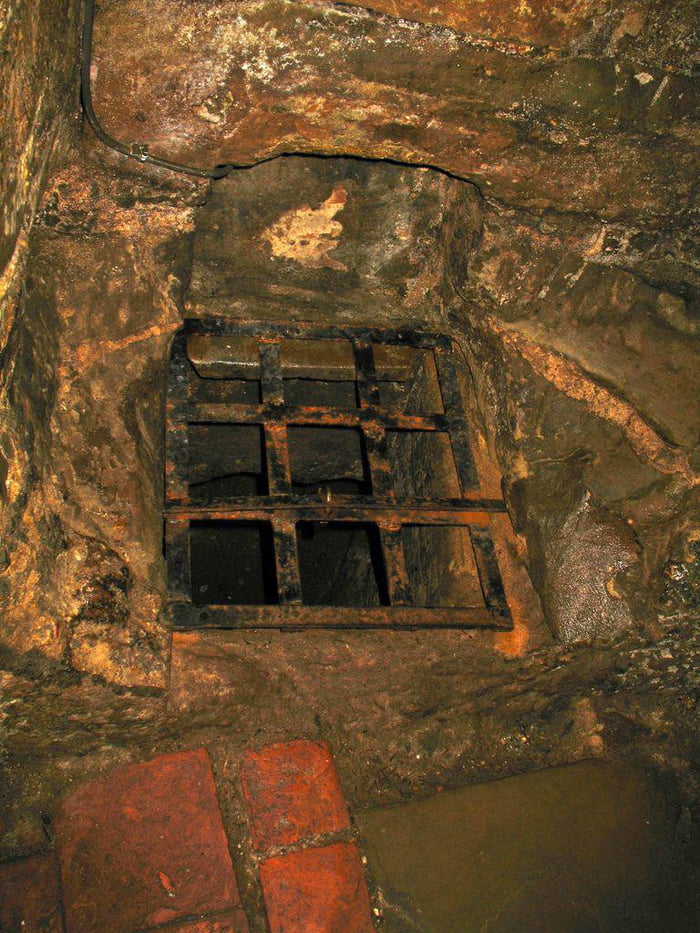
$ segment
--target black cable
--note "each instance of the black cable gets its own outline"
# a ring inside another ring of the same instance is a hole
[[[137,143],[128,145],[115,139],[104,130],[99,121],[93,107],[91,88],[91,74],[92,48],[95,6],[95,0],[85,0],[82,39],[81,70],[81,93],[84,112],[95,134],[105,145],[125,156],[140,162],[155,165],[173,171],[199,177],[216,179],[224,177],[232,170],[233,166],[223,165],[210,169],[203,169],[171,161],[151,154],[146,145]]]

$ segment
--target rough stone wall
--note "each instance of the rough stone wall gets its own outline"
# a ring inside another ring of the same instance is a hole
[[[364,276],[367,295],[397,299],[406,313],[435,312],[444,267],[444,298],[478,393],[473,413],[508,478],[508,495],[522,536],[511,550],[527,557],[550,620],[563,639],[648,620],[599,645],[552,645],[529,606],[514,633],[493,636],[463,632],[186,633],[175,639],[170,691],[163,691],[169,651],[161,618],[159,404],[168,340],[183,312],[193,208],[202,190],[99,149],[55,178],[34,235],[25,312],[14,327],[5,359],[3,560],[0,582],[5,637],[0,648],[0,713],[3,731],[3,858],[47,848],[47,815],[68,785],[115,762],[204,743],[213,748],[222,788],[237,783],[239,754],[250,745],[308,735],[331,740],[354,804],[390,799],[598,755],[632,757],[673,770],[697,806],[697,628],[692,619],[700,566],[694,501],[691,349],[698,336],[690,202],[694,93],[689,73],[693,4],[649,0],[611,4],[568,2],[429,4],[412,0],[341,7],[318,3],[104,0],[99,6],[95,71],[97,108],[116,134],[150,143],[163,154],[200,160],[253,159],[284,151],[353,155],[437,165],[474,185],[418,173],[424,194],[439,186],[447,203],[409,228],[422,253],[414,277],[397,241],[398,269],[417,283],[413,298],[387,289],[382,275]],[[336,178],[324,190],[264,207],[265,243],[287,271],[275,282],[290,291],[305,255],[312,308],[337,264],[353,257],[332,234],[353,212],[334,196]],[[29,15],[30,4],[0,3],[3,37],[20,22],[31,42],[16,41],[2,62],[68,60],[56,38],[71,17]],[[22,153],[35,116],[56,94],[52,82],[32,85],[2,142]],[[17,295],[28,238],[11,234],[6,253],[13,256],[5,294]],[[319,220],[319,241],[287,254],[298,213]],[[26,231],[41,190],[41,171],[30,171],[31,181],[11,229]]]
[[[96,106],[110,131],[125,140],[148,142],[157,153],[206,165],[229,160],[248,162],[287,151],[344,154],[433,166],[460,177],[408,167],[316,160],[319,172],[293,174],[305,160],[282,159],[218,183],[195,261],[192,304],[235,298],[238,314],[266,305],[277,317],[301,306],[303,316],[323,317],[330,301],[347,321],[390,308],[404,320],[441,321],[449,309],[479,392],[478,416],[507,477],[516,517],[530,547],[531,568],[555,631],[564,639],[615,631],[664,600],[683,610],[693,599],[668,595],[669,567],[683,565],[694,548],[696,408],[697,280],[692,232],[695,120],[686,6],[630,3],[606,11],[594,2],[525,5],[506,23],[503,3],[445,5],[439,16],[417,1],[380,10],[274,0],[196,4],[172,0],[109,0],[98,7],[94,76]],[[27,318],[13,335],[6,373],[15,373],[5,417],[5,596],[9,599],[8,642],[16,651],[34,648],[123,682],[153,684],[162,680],[165,641],[158,615],[162,573],[159,554],[157,400],[168,337],[180,320],[193,206],[202,188],[124,160],[100,148],[55,179],[35,242]],[[29,223],[41,186],[37,169],[16,221]],[[20,57],[50,41],[38,28],[18,48]],[[566,586],[581,573],[588,582],[578,602]],[[32,130],[17,117],[20,142]]]
[[[687,53],[692,49],[695,38],[693,4],[669,3],[664,0],[625,0],[611,4],[601,0],[529,0],[517,4],[507,0],[450,0],[437,4],[424,0],[348,0],[348,4],[420,22],[445,26],[459,32],[555,50],[580,52],[601,57],[612,57],[641,64],[647,62],[685,70],[688,65]]]
[[[79,1],[75,0],[8,0],[0,5],[0,85],[3,89],[3,104],[0,113],[0,145],[2,149],[2,170],[0,174],[0,361],[2,369],[0,386],[0,594],[4,609],[11,601],[7,570],[36,580],[35,553],[60,538],[60,532],[41,501],[30,501],[29,490],[46,460],[49,443],[48,421],[55,394],[56,369],[55,330],[51,309],[42,305],[30,316],[23,315],[24,288],[32,225],[50,173],[66,156],[77,135],[78,94],[77,85]],[[26,627],[34,629],[37,644],[52,640],[45,630],[53,624],[35,610]]]
[[[19,653],[34,650],[114,682],[156,687],[163,684],[168,649],[165,624],[160,617],[163,588],[161,537],[163,401],[169,338],[182,319],[182,282],[188,275],[191,190],[175,181],[174,190],[100,172],[97,166],[79,163],[54,176],[33,236],[23,322],[15,337],[18,360],[9,398],[33,440],[24,463],[16,467],[18,493],[10,504],[13,519],[5,539],[6,550],[4,644]]]
[[[614,632],[642,617],[653,617],[667,597],[670,564],[686,561],[692,569],[698,533],[697,456],[699,382],[697,364],[698,343],[692,301],[693,269],[673,288],[653,278],[653,264],[642,257],[624,264],[604,246],[609,231],[601,224],[597,237],[586,221],[555,214],[524,214],[465,188],[458,194],[449,228],[463,231],[462,237],[447,236],[449,280],[455,296],[452,320],[464,336],[463,344],[480,398],[479,410],[507,478],[513,515],[529,544],[530,569],[552,628],[564,640]],[[687,598],[685,609],[696,610],[695,598]]]
[[[49,172],[66,153],[67,147],[77,128],[78,96],[76,79],[77,71],[80,3],[76,0],[6,0],[0,6],[0,85],[3,89],[3,105],[0,114],[0,139],[2,147],[3,167],[0,176],[0,204],[4,223],[0,231],[0,352],[4,349],[15,315],[16,306],[23,280],[27,255],[29,231]]]
[[[609,58],[508,43],[345,7],[274,0],[263,2],[224,2],[208,8],[175,0],[113,0],[98,17],[96,42],[96,104],[108,128],[121,139],[148,142],[154,152],[200,164],[243,163],[285,152],[313,152],[385,158],[438,167],[478,183],[486,193],[520,207],[592,213],[608,221],[625,218],[665,225],[678,223],[696,174],[692,139],[695,95],[693,81],[681,72]],[[678,53],[688,51],[680,36]]]

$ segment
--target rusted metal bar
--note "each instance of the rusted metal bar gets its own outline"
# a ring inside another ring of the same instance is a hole
[[[504,589],[491,534],[488,528],[478,528],[471,526],[470,532],[485,605],[495,618],[502,618],[508,627],[512,627],[512,619],[505,595]]]
[[[270,337],[304,339],[338,339],[371,341],[378,343],[417,348],[432,348],[438,346],[449,346],[450,341],[445,335],[435,332],[408,330],[396,328],[377,329],[356,327],[351,325],[323,325],[301,322],[270,322],[232,321],[230,317],[218,317],[211,312],[221,305],[216,301],[190,302],[190,309],[205,312],[206,316],[189,318],[185,323],[185,333],[204,335],[209,334],[250,336],[259,339]]]
[[[267,470],[268,488],[271,495],[280,495],[291,494],[291,474],[286,425],[277,423],[266,423],[264,427],[265,447],[265,458]]]
[[[380,524],[379,529],[385,563],[386,577],[390,603],[392,607],[411,605],[411,590],[404,556],[401,527]]]
[[[177,518],[173,516],[166,516],[164,534],[168,581],[170,594],[173,599],[191,601],[191,591],[189,522],[188,518]]]
[[[394,499],[393,481],[391,467],[389,461],[386,430],[381,426],[373,426],[365,430],[364,436],[373,494]]]
[[[340,426],[369,429],[374,426],[384,426],[389,429],[449,432],[454,421],[440,414],[430,415],[406,414],[389,410],[380,412],[375,409],[356,410],[350,409],[332,409],[313,406],[242,405],[238,404],[193,402],[191,406],[191,420],[204,423],[261,423],[270,419],[297,425]]]
[[[371,607],[281,606],[218,606],[196,607],[186,603],[175,602],[172,606],[173,626],[177,629],[206,628],[241,629],[281,629],[285,630],[322,629],[401,629],[424,628],[445,629],[478,628],[508,630],[513,625],[485,609],[473,608],[459,608],[433,609],[409,606]]]
[[[364,436],[373,494],[393,498],[394,492],[392,474],[387,443],[385,416],[387,411],[380,411],[380,392],[377,379],[373,347],[370,341],[356,339],[353,344],[359,400],[362,411],[373,413],[372,423],[364,423]]]
[[[355,361],[359,400],[362,409],[373,409],[379,406],[380,400],[373,349],[370,341],[355,339],[353,343],[353,350]]]
[[[275,413],[284,406],[284,394],[279,341],[269,340],[259,344],[261,386],[263,403],[270,412],[270,417],[264,420],[265,458],[269,491],[271,495],[280,494],[287,494],[291,492],[291,474],[286,425],[278,422]]]
[[[168,390],[166,403],[165,496],[167,503],[187,503],[189,499],[188,470],[189,464],[188,445],[189,395],[189,380],[191,368],[185,353],[185,334],[176,335],[169,364],[168,381]]]
[[[399,513],[406,511],[410,512],[438,510],[444,513],[470,511],[496,513],[506,513],[505,503],[501,500],[484,498],[436,498],[406,497],[394,498],[375,496],[370,497],[339,494],[334,493],[331,498],[331,507],[355,508],[370,517],[373,510],[392,510]],[[308,493],[302,494],[289,494],[272,497],[268,496],[227,497],[225,501],[208,502],[205,509],[227,508],[242,511],[283,510],[288,508],[323,507],[325,514],[329,509],[329,498],[322,492]],[[193,505],[188,508],[194,513],[200,506]],[[165,509],[166,516],[171,510]]]
[[[485,511],[469,509],[459,510],[433,508],[429,509],[410,509],[350,506],[346,507],[334,503],[329,505],[305,506],[291,504],[281,507],[274,503],[262,508],[240,508],[204,506],[170,509],[167,513],[168,517],[180,519],[223,521],[269,521],[271,516],[283,511],[295,521],[318,521],[383,522],[392,526],[399,521],[404,524],[416,524],[488,527],[490,515]]]
[[[296,527],[294,521],[283,520],[278,517],[273,520],[273,529],[278,598],[281,604],[301,604],[302,594],[298,557],[296,533]]]

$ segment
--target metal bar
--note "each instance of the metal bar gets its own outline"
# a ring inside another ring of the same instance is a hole
[[[386,433],[385,412],[379,412],[380,396],[373,349],[370,341],[354,340],[353,344],[359,400],[362,412],[371,412],[373,416],[372,423],[365,423],[363,432],[370,474],[372,494],[394,498],[394,483],[389,458]]]
[[[301,582],[300,578],[295,523],[278,519],[273,522],[273,528],[278,597],[281,604],[301,604],[302,598]]]
[[[402,538],[401,527],[394,527],[380,524],[379,529],[385,565],[388,591],[391,606],[411,606],[411,590],[405,560]]]
[[[191,584],[189,534],[189,520],[185,518],[177,518],[173,516],[167,516],[165,522],[165,547],[169,593],[173,598],[191,601]]]
[[[318,629],[407,629],[420,628],[451,629],[482,628],[508,631],[513,625],[486,610],[472,607],[436,609],[400,606],[390,607],[266,606],[217,606],[197,607],[184,603],[173,602],[170,606],[174,629],[209,628],[232,629],[281,629],[285,630]]]
[[[277,423],[266,423],[264,427],[265,445],[265,459],[267,471],[268,488],[271,495],[285,495],[291,493],[291,472],[289,456],[286,425]]]
[[[455,464],[463,495],[479,491],[479,482],[472,454],[467,423],[463,411],[463,404],[456,371],[451,353],[444,345],[435,348],[434,354],[445,412],[452,419],[449,432]]]
[[[478,573],[486,607],[496,618],[500,618],[512,625],[512,621],[504,590],[494,546],[489,528],[480,528],[470,527],[470,534],[474,550]]]
[[[371,480],[372,495],[382,496],[393,500],[395,494],[393,478],[388,456],[388,448],[386,431],[383,426],[372,426],[364,430],[364,439]]]
[[[188,321],[175,341],[170,367],[167,418],[165,543],[174,627],[279,628],[512,628],[489,526],[489,513],[506,511],[502,500],[480,497],[458,377],[448,336],[427,332],[297,323],[232,322],[229,318],[202,318]],[[208,519],[225,521],[256,520],[272,522],[280,606],[196,606],[192,604],[189,546],[189,522]],[[379,528],[391,606],[380,607],[303,606],[295,524],[300,521],[375,522]],[[269,496],[227,499],[218,504],[191,507],[188,496],[187,424],[195,423],[260,424],[264,429]],[[424,608],[412,606],[401,529],[404,524],[469,527],[485,608]],[[287,424],[349,427],[362,430],[372,479],[372,496],[336,496],[330,503],[315,494],[293,495],[287,435]],[[280,340],[332,339],[349,341],[352,345],[360,408],[351,410],[285,405]],[[191,335],[216,335],[254,338],[259,348],[262,404],[195,403],[188,386],[200,379],[187,357],[187,338]],[[386,430],[448,432],[463,497],[431,500],[420,496],[396,497],[387,451]],[[416,415],[383,406],[373,345],[433,349],[445,414]],[[213,308],[217,303],[205,302],[198,309]]]
[[[489,513],[481,510],[469,509],[461,510],[383,508],[379,507],[343,507],[334,503],[330,505],[307,506],[289,505],[281,508],[274,504],[261,508],[237,508],[204,506],[193,508],[169,510],[166,514],[175,519],[223,521],[269,521],[271,517],[283,510],[296,521],[337,521],[360,522],[372,521],[394,526],[399,520],[402,524],[470,526],[488,527]]]
[[[414,497],[410,496],[397,498],[342,495],[334,493],[332,497],[332,507],[353,508],[369,513],[374,509],[392,510],[399,513],[403,510],[419,511],[461,512],[467,510],[495,513],[506,513],[506,506],[502,500],[483,498],[453,498],[447,499]],[[307,493],[302,495],[231,497],[219,502],[209,502],[206,506],[190,505],[187,509],[194,515],[200,507],[208,510],[225,508],[242,512],[251,509],[255,511],[322,507],[326,512],[328,508],[328,500],[322,493]],[[166,509],[166,515],[171,510]]]
[[[444,432],[451,430],[454,420],[440,414],[428,415],[406,414],[390,410],[381,411],[375,410],[331,409],[312,406],[243,405],[223,403],[208,403],[196,402],[191,405],[191,421],[206,423],[260,423],[270,420],[299,425],[338,426],[365,428],[384,426],[388,429]]]
[[[269,494],[288,494],[291,490],[291,476],[286,425],[278,422],[277,413],[284,404],[284,393],[279,340],[270,340],[259,344],[260,368],[262,399],[269,416],[264,419],[265,454]]]
[[[165,479],[165,498],[167,503],[178,503],[185,504],[189,502],[188,470],[189,466],[188,441],[189,397],[189,380],[191,369],[186,353],[186,339],[184,334],[180,333],[175,338],[169,365],[166,410]]]
[[[211,311],[219,307],[226,311],[226,303],[216,299],[210,300],[190,301],[188,308],[190,312],[200,312],[206,316],[189,318],[186,322],[187,334],[210,335],[224,335],[234,333],[241,336],[250,336],[262,339],[271,337],[315,340],[324,339],[371,340],[376,343],[389,344],[427,349],[448,344],[450,340],[440,333],[397,328],[377,329],[337,325],[323,325],[301,322],[278,322],[240,321],[212,314]]]

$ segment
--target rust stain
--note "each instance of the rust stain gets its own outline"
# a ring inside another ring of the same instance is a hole
[[[342,184],[338,184],[320,207],[315,209],[307,205],[287,211],[272,225],[262,232],[262,238],[269,242],[273,257],[291,260],[305,266],[316,268],[330,268],[340,271],[347,271],[347,266],[329,255],[336,247],[343,228],[341,223],[334,217],[343,210],[347,200],[347,193]]]
[[[124,337],[118,340],[87,341],[76,348],[74,355],[75,366],[79,370],[84,370],[101,358],[106,354],[125,349],[135,343],[162,336],[171,332],[175,329],[177,323],[169,323],[165,325],[155,325]]]
[[[698,482],[698,478],[691,468],[686,453],[667,444],[663,439],[639,414],[631,405],[615,395],[588,375],[580,366],[560,354],[538,344],[519,332],[514,331],[491,317],[487,317],[489,327],[500,336],[505,345],[519,353],[530,365],[536,373],[544,378],[570,398],[584,403],[593,414],[613,424],[620,429],[637,455],[661,474],[680,474],[691,487]]]
[[[513,629],[508,632],[498,632],[494,634],[494,648],[505,657],[509,659],[520,658],[526,656],[530,637],[528,628],[525,622],[514,613],[512,605],[510,606],[513,620]]]
[[[503,584],[514,627],[509,631],[495,632],[493,636],[493,649],[509,660],[524,657],[533,646],[537,647],[537,632],[542,630],[544,623],[539,602],[525,567],[525,556],[507,515],[492,515],[492,530]]]

